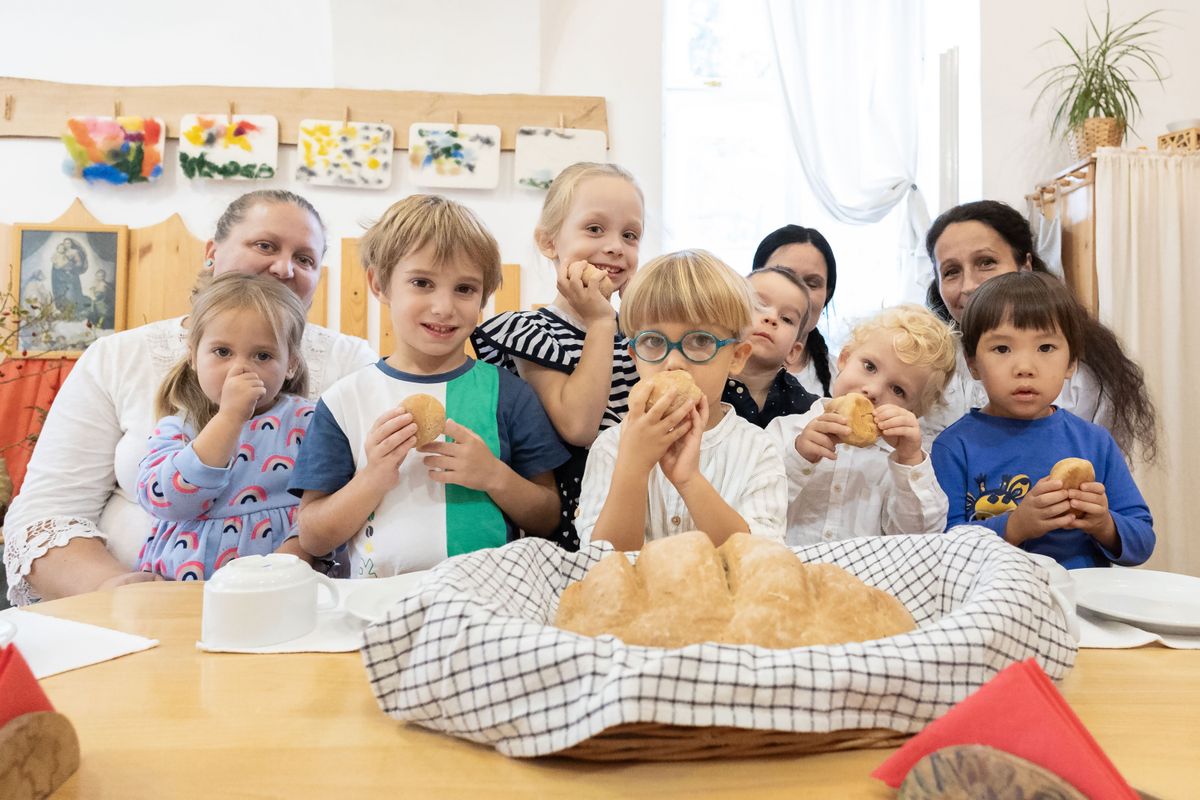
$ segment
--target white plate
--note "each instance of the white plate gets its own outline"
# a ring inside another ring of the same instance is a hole
[[[1071,570],[1076,589],[1076,604],[1081,607],[1104,616],[1158,632],[1188,635],[1200,634],[1200,578],[1179,574],[1139,569],[1107,568]]]
[[[428,571],[419,571],[386,578],[354,580],[344,601],[344,608],[353,615],[368,622],[376,622],[385,618],[388,610],[397,602],[405,597],[426,575]]]
[[[4,619],[0,619],[0,648],[6,647],[15,637],[17,631],[15,625]]]

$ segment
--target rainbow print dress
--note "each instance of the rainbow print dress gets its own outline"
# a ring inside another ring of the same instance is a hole
[[[304,436],[315,407],[306,399],[284,394],[270,410],[246,422],[237,453],[229,465],[220,469],[202,463],[190,445],[196,431],[176,415],[160,420],[149,442],[149,451],[139,466],[138,501],[156,522],[139,555],[139,568],[176,580],[206,579],[217,569],[237,556],[272,553],[291,533],[299,500],[286,490]]]

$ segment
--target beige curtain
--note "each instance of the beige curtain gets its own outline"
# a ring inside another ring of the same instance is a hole
[[[1195,411],[1200,403],[1200,153],[1187,155],[1124,151],[1107,147],[1097,153],[1096,196],[1096,257],[1100,316],[1122,339],[1130,353],[1141,363],[1160,418],[1159,461],[1154,467],[1138,462],[1133,473],[1154,515],[1158,544],[1148,567],[1200,576],[1200,434]]]

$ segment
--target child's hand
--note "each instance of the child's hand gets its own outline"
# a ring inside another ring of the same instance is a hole
[[[831,412],[827,412],[810,421],[796,439],[794,445],[798,453],[810,463],[816,463],[822,458],[836,460],[836,447],[840,440],[851,433],[847,418],[843,415]]]
[[[1045,477],[1039,480],[1021,501],[1016,510],[1010,513],[1004,537],[1011,543],[1018,545],[1027,540],[1040,537],[1053,530],[1072,527],[1076,516],[1072,513],[1067,490],[1062,488],[1062,482]]]
[[[631,390],[629,398],[629,412],[623,422],[617,457],[618,462],[629,463],[638,470],[647,474],[675,442],[685,436],[693,425],[690,419],[693,408],[685,404],[671,413],[666,413],[676,395],[675,389],[669,389],[647,410],[646,405],[651,389],[651,381],[642,379]]]
[[[363,471],[384,493],[399,484],[398,470],[416,443],[417,427],[411,414],[401,407],[384,412],[373,424],[368,433],[365,446],[367,463]]]
[[[1079,489],[1067,490],[1071,509],[1076,518],[1072,524],[1064,526],[1081,530],[1091,536],[1104,542],[1111,541],[1115,536],[1115,524],[1109,509],[1105,486],[1101,483],[1095,481],[1081,484]]]
[[[918,420],[912,412],[893,404],[886,404],[875,407],[874,418],[884,440],[894,448],[899,464],[912,465],[920,464],[924,459],[922,448],[921,432]]]
[[[699,473],[699,455],[702,436],[705,429],[709,411],[707,397],[702,395],[698,403],[692,407],[687,421],[690,425],[685,434],[669,446],[658,462],[664,474],[676,489],[682,492],[687,483]]]
[[[429,468],[429,476],[434,481],[454,484],[489,493],[494,489],[501,474],[499,468],[502,464],[482,439],[472,431],[448,418],[445,424],[445,433],[453,442],[437,441],[418,448],[418,452],[425,454],[424,464]]]
[[[600,280],[594,280],[585,287],[582,278],[584,270],[590,266],[589,262],[581,260],[558,268],[557,289],[568,301],[586,325],[602,320],[615,318],[615,311],[610,300],[600,292]]]
[[[266,395],[266,386],[258,375],[244,367],[234,366],[228,372],[222,387],[219,405],[219,410],[240,420],[245,421],[251,419],[258,404]]]

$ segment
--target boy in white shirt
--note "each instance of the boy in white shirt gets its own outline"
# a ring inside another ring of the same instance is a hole
[[[825,400],[818,401],[804,414],[776,418],[766,430],[782,447],[788,480],[787,544],[796,546],[870,535],[942,532],[946,523],[948,502],[936,479],[917,419],[939,401],[942,390],[955,368],[956,344],[951,329],[927,310],[914,304],[888,309],[855,327],[838,360],[839,373],[832,386],[835,398],[854,391],[866,395],[875,406],[874,417],[882,438],[862,449],[841,443],[850,432],[846,416],[824,410]]]
[[[602,432],[591,447],[585,471],[576,526],[582,548],[593,539],[608,539],[617,550],[638,550],[646,541],[692,530],[704,530],[717,546],[737,531],[783,539],[787,497],[786,475],[778,448],[765,431],[746,421],[720,400],[727,378],[744,366],[752,346],[745,338],[752,325],[753,303],[749,283],[718,259],[705,251],[683,251],[662,256],[642,267],[621,296],[620,326],[628,337],[640,379],[630,393],[628,414],[620,424]],[[671,389],[648,408],[652,376],[672,370],[686,370],[700,391],[699,399],[670,410],[676,393]]]

